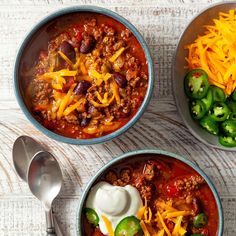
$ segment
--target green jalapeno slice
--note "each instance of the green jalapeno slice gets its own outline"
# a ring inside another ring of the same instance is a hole
[[[188,97],[195,99],[201,99],[206,96],[207,92],[209,87],[208,76],[204,70],[200,69],[196,69],[189,71],[185,77],[184,82],[185,92]]]

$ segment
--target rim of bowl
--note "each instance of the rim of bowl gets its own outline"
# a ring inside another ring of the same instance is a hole
[[[222,5],[235,4],[236,6],[236,2],[232,1],[228,2],[221,2],[213,4],[209,5],[211,6],[206,7],[197,14],[192,18],[178,38],[177,45],[175,49],[174,55],[172,61],[172,67],[171,71],[172,75],[171,74],[173,86],[172,87],[172,92],[174,95],[175,101],[177,108],[178,112],[180,115],[186,126],[192,135],[198,139],[200,141],[206,145],[211,147],[226,151],[236,151],[236,148],[231,148],[225,147],[219,144],[217,145],[212,144],[208,142],[194,131],[191,126],[188,125],[187,121],[181,111],[179,104],[180,102],[175,91],[176,84],[177,82],[174,78],[175,63],[177,54],[177,51],[179,47],[180,42],[182,38],[182,37],[188,29],[194,20],[201,16],[202,14],[212,8]]]
[[[219,195],[215,187],[209,178],[205,173],[204,171],[199,168],[196,164],[180,155],[170,152],[158,149],[141,149],[139,150],[129,151],[129,152],[122,154],[115,158],[110,161],[101,168],[98,171],[90,180],[86,185],[80,200],[77,208],[76,219],[76,231],[78,236],[82,236],[81,224],[82,218],[82,212],[85,201],[87,197],[87,195],[94,183],[102,174],[105,171],[112,166],[123,160],[125,160],[132,156],[136,156],[145,154],[164,155],[167,157],[165,158],[171,158],[176,159],[186,164],[192,168],[199,174],[203,177],[210,188],[216,202],[218,213],[218,215],[219,223],[217,236],[223,236],[224,222],[223,209]]]
[[[66,143],[77,145],[87,145],[96,144],[112,140],[113,138],[117,137],[125,132],[130,128],[137,122],[144,112],[148,105],[151,99],[153,90],[155,77],[154,74],[154,69],[152,57],[148,46],[140,32],[136,28],[133,24],[132,24],[126,19],[117,13],[105,8],[94,6],[78,5],[80,6],[65,7],[67,8],[60,9],[48,15],[37,23],[32,28],[26,35],[21,43],[16,56],[14,67],[14,90],[15,96],[20,107],[23,112],[27,118],[34,126],[36,128],[47,136],[55,140]],[[146,61],[148,66],[148,85],[145,97],[141,105],[135,115],[123,126],[117,130],[107,135],[96,138],[86,139],[81,139],[71,138],[64,136],[60,135],[49,130],[42,125],[35,119],[26,106],[21,95],[19,87],[19,67],[22,54],[29,41],[38,30],[46,24],[52,20],[56,19],[57,17],[77,12],[92,12],[104,15],[112,18],[118,21],[131,31],[138,41],[142,48],[144,52]]]

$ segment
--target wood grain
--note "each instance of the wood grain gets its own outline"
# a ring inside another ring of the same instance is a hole
[[[203,8],[218,1],[210,0],[152,0],[148,1],[142,0],[137,1],[93,0],[20,0],[16,1],[0,0],[0,7],[0,103],[0,235],[9,236],[33,235],[34,236],[45,235],[45,221],[43,209],[39,202],[31,195],[26,185],[17,175],[13,167],[11,154],[13,142],[18,136],[23,134],[32,136],[46,146],[57,158],[62,168],[64,181],[63,189],[58,198],[54,203],[54,207],[66,236],[75,235],[76,209],[84,187],[91,177],[106,163],[114,157],[130,150],[154,147],[177,153],[195,162],[204,170],[214,183],[221,196],[224,209],[225,221],[225,236],[236,236],[236,162],[235,153],[222,151],[207,147],[193,137],[183,123],[176,109],[172,93],[171,72],[171,66],[172,58],[179,35],[191,18]],[[21,112],[14,98],[12,79],[14,60],[17,49],[24,36],[36,22],[48,14],[60,8],[79,4],[89,4],[102,6],[115,11],[131,21],[140,30],[148,44],[154,58],[156,79],[154,95],[147,110],[137,124],[123,135],[110,142],[91,146],[74,146],[57,142],[48,138],[34,128]]]

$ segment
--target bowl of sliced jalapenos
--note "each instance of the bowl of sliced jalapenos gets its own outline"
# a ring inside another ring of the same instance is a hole
[[[236,3],[219,3],[204,10],[191,21],[180,37],[174,58],[172,72],[173,86],[173,90],[178,110],[190,132],[201,141],[210,146],[226,150],[236,151],[236,68],[234,65],[236,58],[235,54],[231,48],[232,43],[236,43],[236,40],[230,41],[231,26],[234,31],[236,24]]]
[[[187,73],[184,79],[184,86],[186,95],[189,101],[189,109],[192,119],[196,121],[204,130],[211,134],[219,137],[219,142],[222,146],[227,147],[236,147],[236,91],[233,92],[232,95],[227,97],[222,88],[212,85],[210,85],[208,81],[208,75],[204,70],[200,69],[193,69]]]

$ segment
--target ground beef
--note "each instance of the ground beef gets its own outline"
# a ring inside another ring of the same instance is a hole
[[[130,182],[131,178],[131,170],[129,169],[124,169],[122,170],[120,175],[122,180],[126,183],[128,184]]]
[[[80,124],[79,123],[78,117],[74,114],[70,114],[66,116],[65,115],[65,119],[68,123],[78,125],[76,124]]]
[[[147,181],[151,181],[155,178],[157,170],[156,166],[152,163],[148,163],[146,164],[145,164],[143,172],[144,176],[144,177]]]
[[[122,31],[121,34],[122,40],[123,38],[126,42],[131,36],[133,34],[129,31],[131,30],[126,29]]]
[[[33,104],[42,105],[48,105],[51,96],[52,90],[51,85],[47,82],[43,80],[37,80],[35,79],[31,81],[30,88],[30,93]]]
[[[125,186],[129,184],[130,184],[131,178],[132,178],[130,169],[126,169],[128,168],[121,170],[120,175],[119,173],[119,178],[115,179],[117,180],[112,181],[113,186],[114,185],[121,186]]]
[[[142,186],[138,187],[137,188],[139,191],[142,198],[142,199],[151,200],[154,194],[154,189],[152,185],[148,184],[143,184],[145,185],[140,185]]]
[[[117,181],[117,176],[115,172],[111,171],[110,171],[106,174],[105,179],[105,180],[111,184],[114,184],[115,181]]]
[[[205,181],[201,176],[197,175],[191,175],[190,177],[177,180],[176,180],[175,184],[178,189],[178,190],[183,191],[181,190],[191,191],[199,189],[200,185],[204,183],[205,183]]]

